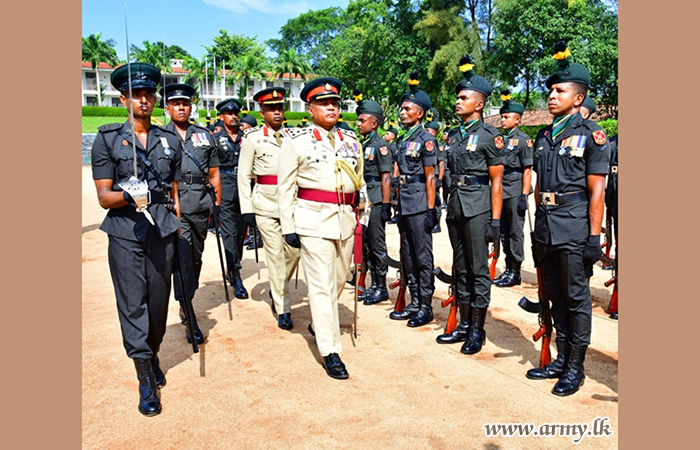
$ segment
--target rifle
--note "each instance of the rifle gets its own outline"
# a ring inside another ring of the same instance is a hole
[[[179,274],[178,278],[180,283],[180,287],[183,294],[184,300],[180,302],[186,318],[186,324],[188,332],[191,338],[193,351],[194,353],[198,353],[198,347],[197,340],[195,336],[194,321],[195,316],[192,304],[192,300],[189,295],[189,292],[187,288],[185,265],[181,249],[181,239],[178,233],[175,237],[175,260]]]
[[[500,255],[500,235],[496,240],[496,241],[492,243],[492,248],[488,255],[488,258],[492,258],[489,270],[491,280],[495,279],[496,264]]]
[[[212,211],[214,222],[215,233],[218,251],[220,262],[223,281],[225,292],[226,299],[227,303],[230,303],[230,298],[227,285],[226,274],[223,257],[222,250],[221,240],[219,228],[219,218],[215,206]],[[207,189],[212,199],[214,206],[216,199],[216,194],[214,186],[210,184]]]
[[[613,274],[610,280],[606,281],[604,284],[605,287],[609,287],[610,285],[614,284],[614,288],[611,297],[606,313],[609,314],[618,313],[618,287],[617,266],[617,262],[606,254],[602,254],[601,260],[603,264],[611,267],[613,271]],[[606,242],[607,240],[607,234],[608,234],[606,229]]]
[[[444,332],[447,334],[451,333],[456,327],[458,322],[457,319],[457,312],[459,308],[455,293],[456,293],[456,286],[454,278],[451,274],[444,272],[439,266],[434,268],[433,272],[436,278],[449,285],[448,292],[448,298],[441,302],[442,307],[450,306],[450,309]],[[453,269],[454,271],[454,264]]]
[[[540,367],[543,368],[551,362],[551,357],[550,344],[552,332],[552,321],[549,301],[546,294],[541,268],[537,266],[536,271],[537,275],[538,295],[539,304],[531,303],[524,295],[517,304],[527,312],[538,313],[538,318],[539,328],[533,335],[533,341],[537,342],[541,337],[542,343],[540,358]],[[530,216],[529,211],[526,211],[530,228],[530,233],[531,243],[535,239]]]
[[[259,263],[258,250],[257,241],[258,243],[257,228],[258,227],[252,227],[253,229],[253,242],[255,255],[255,259],[256,263]]]
[[[601,248],[604,249],[604,256],[610,261],[610,253],[613,245],[612,226],[612,222],[613,218],[609,208],[606,208],[606,221],[605,226],[602,230],[604,234],[604,241],[602,245],[601,243]],[[615,265],[605,261],[605,258],[601,258],[603,265],[603,269],[605,270],[613,268]]]
[[[384,253],[380,258],[387,266],[397,269],[397,279],[393,282],[389,284],[389,289],[394,289],[400,285],[397,296],[394,311],[399,312],[403,310],[405,306],[405,296],[407,285],[401,263]]]

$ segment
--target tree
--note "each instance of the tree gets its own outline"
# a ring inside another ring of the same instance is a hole
[[[321,62],[327,57],[330,43],[346,26],[343,10],[338,7],[331,7],[322,10],[310,11],[301,14],[297,17],[289,20],[280,30],[281,40],[273,39],[265,42],[273,52],[280,54],[284,50],[292,48],[302,55],[308,58],[314,70],[318,68]]]
[[[217,69],[224,66],[233,68],[235,59],[247,54],[254,54],[259,57],[264,58],[265,49],[253,38],[249,38],[242,35],[229,35],[226,30],[220,28],[218,36],[214,37],[214,44],[210,46],[204,46],[207,51],[209,62],[216,58]]]
[[[130,59],[135,61],[148,63],[154,65],[163,73],[169,73],[173,71],[168,60],[165,56],[165,46],[162,42],[152,43],[146,40],[147,41],[143,41],[143,49],[133,44],[132,43],[130,50]]]
[[[244,79],[246,108],[250,111],[250,103],[247,95],[251,78],[255,77],[261,79],[267,79],[267,71],[266,62],[257,57],[255,54],[247,54],[235,60],[233,66],[233,76],[227,79],[226,83],[230,86],[241,79]]]
[[[91,63],[92,69],[96,71],[96,77],[98,96],[98,105],[102,105],[102,86],[100,82],[99,67],[99,62],[104,62],[112,66],[116,66],[119,62],[115,48],[116,43],[112,38],[105,41],[101,40],[101,33],[99,32],[92,34],[86,38],[82,37],[82,61]]]
[[[274,64],[272,77],[269,79],[274,80],[275,77],[282,77],[284,73],[288,73],[289,79],[291,81],[294,75],[300,75],[303,79],[305,75],[312,73],[311,65],[304,59],[302,55],[298,54],[295,49],[291,48],[290,49],[282,50],[279,55]]]

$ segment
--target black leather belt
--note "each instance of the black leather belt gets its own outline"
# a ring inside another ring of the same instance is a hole
[[[489,176],[481,176],[459,175],[451,175],[451,180],[453,184],[457,186],[476,185],[489,185]]]
[[[523,169],[521,168],[505,168],[503,174],[506,175],[514,173],[523,173]]]
[[[193,184],[197,184],[206,185],[209,183],[209,175],[196,175],[189,173],[186,174],[182,174],[182,182],[183,182],[189,185]]]
[[[238,167],[236,166],[237,167],[225,168],[220,167],[220,171],[219,169],[220,174],[232,174],[237,175]]]
[[[383,178],[376,176],[365,175],[364,178],[365,182],[369,183],[372,182],[381,182]]]
[[[150,190],[151,203],[170,203],[171,199],[169,191],[165,192],[161,191]]]
[[[398,180],[399,178],[399,184],[401,185],[405,185],[418,182],[425,183],[426,179],[425,175],[399,175]]]
[[[566,193],[540,192],[539,197],[539,203],[546,206],[560,206],[569,203],[588,201],[588,193],[584,190],[577,191]]]

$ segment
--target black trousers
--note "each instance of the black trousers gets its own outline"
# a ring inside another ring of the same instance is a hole
[[[491,281],[488,262],[488,245],[486,241],[486,233],[490,222],[491,212],[487,211],[472,217],[465,217],[460,213],[446,219],[454,259],[453,276],[455,277],[457,290],[455,294],[457,299],[461,303],[467,303],[476,308],[487,308],[490,303],[490,295]]]
[[[247,226],[242,218],[240,207],[237,180],[238,175],[227,173],[221,175],[221,185],[222,193],[220,218],[221,234],[225,250],[226,261],[228,270],[241,269],[241,259],[243,251],[243,244],[245,233]]]
[[[207,210],[201,212],[192,214],[181,214],[181,236],[180,243],[185,264],[186,279],[187,287],[189,291],[189,299],[193,298],[197,289],[202,266],[202,256],[204,249],[204,242],[207,235],[209,211]],[[180,283],[178,279],[180,275],[176,264],[174,272],[174,278],[173,282],[175,298],[179,301],[185,300],[180,287]]]
[[[117,308],[122,334],[123,342],[127,355],[131,358],[150,358],[153,354],[159,348],[166,330],[168,305],[170,293],[175,241],[177,233],[173,233],[162,239],[152,225],[148,231],[145,242],[133,241],[109,235],[108,260],[116,297]]]
[[[417,286],[410,292],[419,295],[423,304],[430,304],[434,290],[432,235],[431,231],[425,229],[426,212],[409,215],[401,215],[397,223],[401,239],[401,257],[406,273],[406,278],[410,290],[411,285]]]
[[[514,197],[503,200],[501,218],[500,234],[506,262],[510,263],[524,261],[524,227],[525,217],[520,217],[517,212],[517,205],[519,201],[519,197]]]
[[[538,257],[539,267],[543,276],[546,294],[552,303],[551,310],[553,324],[556,330],[558,339],[565,338],[572,346],[585,346],[590,345],[592,309],[592,303],[589,285],[589,278],[592,274],[592,266],[585,267],[583,261],[583,252],[586,245],[586,240],[579,242],[572,242],[554,246],[537,242],[535,247]]]
[[[374,276],[385,277],[387,273],[388,267],[379,257],[387,251],[386,244],[385,224],[381,220],[382,203],[378,203],[373,205],[370,211],[370,217],[363,240],[363,257],[368,269]]]

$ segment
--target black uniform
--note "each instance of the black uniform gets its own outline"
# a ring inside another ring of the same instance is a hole
[[[364,157],[364,166],[363,171],[369,199],[371,206],[370,216],[363,242],[363,256],[372,275],[372,285],[385,286],[385,280],[387,272],[387,265],[380,259],[381,255],[386,253],[386,244],[385,225],[381,219],[381,213],[383,200],[382,191],[382,173],[391,173],[393,169],[393,159],[387,143],[375,131],[364,137],[362,145]]]
[[[172,132],[152,125],[149,131],[147,149],[136,139],[137,151],[143,152],[161,179],[162,184],[138,157],[138,179],[147,181],[151,195],[151,204],[147,207],[156,225],[151,225],[144,214],[137,212],[133,204],[110,209],[100,228],[109,235],[108,254],[109,264],[115,291],[124,347],[129,357],[133,359],[149,359],[156,355],[165,334],[177,229],[180,224],[174,210],[170,205],[169,194],[173,182],[180,180],[181,149],[179,140]],[[114,180],[113,191],[123,190],[116,184],[126,182],[134,173],[132,138],[132,126],[127,122],[122,125],[117,123],[101,126],[91,149],[93,180]]]
[[[533,143],[529,136],[516,127],[504,136],[504,171],[502,184],[503,200],[500,231],[505,255],[506,267],[512,267],[514,263],[518,263],[518,276],[520,264],[524,259],[524,225],[525,217],[518,214],[517,207],[523,189],[523,170],[527,167],[532,165]]]
[[[610,139],[610,148],[611,152],[610,163],[610,170],[608,176],[605,197],[606,209],[612,214],[614,235],[616,248],[615,255],[617,260],[617,242],[618,220],[618,135],[616,135]]]
[[[488,250],[486,235],[491,219],[491,190],[488,167],[503,164],[503,139],[496,128],[486,124],[479,119],[467,127],[459,127],[449,132],[447,148],[447,160],[451,181],[446,220],[454,257],[453,275],[456,280],[457,291],[455,295],[458,302],[467,304],[474,308],[488,308],[490,301],[490,291],[491,283],[488,262]]]
[[[207,232],[208,219],[214,203],[207,187],[209,183],[209,169],[219,166],[218,154],[211,133],[205,128],[198,125],[189,125],[183,141],[176,129],[174,123],[170,122],[165,128],[171,131],[179,138],[183,147],[182,162],[181,166],[182,180],[179,184],[179,195],[181,219],[181,245],[187,273],[187,286],[189,290],[189,299],[193,298],[197,288],[202,265],[202,255]],[[175,298],[180,301],[185,300],[180,288],[180,282],[174,283]]]
[[[425,130],[422,124],[418,124],[400,137],[397,141],[396,161],[399,169],[399,192],[398,196],[399,218],[398,225],[401,238],[401,257],[413,303],[430,305],[434,291],[432,235],[430,230],[426,230],[425,225],[428,208],[424,167],[437,166],[437,142],[433,136]]]
[[[213,136],[214,141],[217,147],[220,170],[221,190],[222,194],[220,223],[222,237],[224,244],[228,271],[235,271],[240,270],[244,236],[246,229],[246,225],[242,218],[240,208],[237,179],[238,163],[243,136],[243,132],[239,130],[234,141],[230,136],[224,128]]]
[[[575,113],[568,125],[556,139],[552,140],[552,124],[539,131],[535,144],[534,164],[533,168],[537,175],[539,195],[535,224],[535,257],[543,275],[547,296],[552,302],[551,312],[554,326],[557,332],[557,340],[566,341],[573,347],[584,347],[590,344],[592,306],[588,279],[592,274],[592,266],[584,266],[583,254],[590,231],[587,175],[609,173],[610,150],[604,131],[592,121],[584,120],[579,113]],[[559,206],[545,204],[556,200]]]

